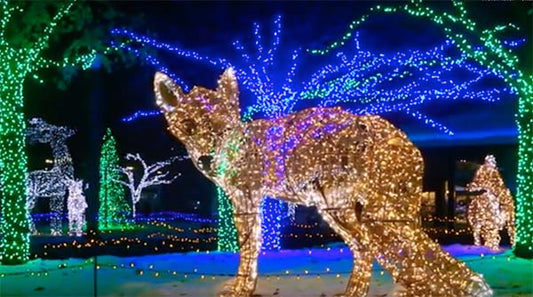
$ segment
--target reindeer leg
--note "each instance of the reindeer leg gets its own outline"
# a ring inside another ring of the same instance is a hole
[[[514,216],[510,215],[508,218],[507,225],[507,234],[508,234],[511,246],[514,246],[515,244],[515,229]]]
[[[483,237],[485,242],[485,246],[492,250],[498,250],[500,241],[499,229],[496,224],[494,222],[490,223],[486,223],[489,225],[483,227],[484,232],[484,236]]]
[[[254,207],[250,212],[244,212],[236,205],[235,210],[234,219],[238,235],[240,251],[240,261],[236,278],[234,284],[230,287],[219,293],[219,297],[251,297],[255,289],[258,274],[257,269],[257,260],[261,245],[261,220],[259,206]]]
[[[62,194],[57,196],[52,196],[50,199],[50,206],[52,214],[51,221],[51,231],[52,235],[61,235],[62,233],[62,226],[63,204],[63,198]]]
[[[69,236],[73,235],[74,231],[74,220],[73,216],[69,213],[68,217],[69,219],[69,229],[68,234]]]
[[[77,217],[75,224],[76,223],[75,227],[76,225],[75,231],[76,229],[76,235],[77,237],[81,237],[82,235],[82,222],[81,217],[80,219],[78,215],[78,219]]]
[[[36,228],[35,225],[35,224],[31,215],[31,213],[30,213],[28,221],[29,222],[30,232],[34,235],[36,235],[38,233]]]
[[[515,242],[515,223],[514,212],[514,208],[508,208],[505,212],[505,213],[504,217],[506,230],[510,241],[511,246],[514,246]]]
[[[499,250],[500,240],[501,242],[501,237],[499,233],[499,226],[498,226],[495,224],[494,224],[490,231],[490,235],[493,243],[490,248],[493,250]]]
[[[372,271],[372,262],[373,258],[371,252],[360,245],[349,231],[343,227],[339,221],[339,218],[332,214],[330,210],[320,211],[323,218],[336,233],[341,236],[344,241],[349,247],[353,255],[353,266],[349,281],[344,293],[336,295],[334,296],[343,297],[359,297],[366,296],[368,293]]]
[[[35,223],[31,214],[33,209],[35,205],[35,198],[31,197],[27,199],[31,200],[30,201],[27,205],[28,209],[27,210],[28,215],[28,219],[30,231],[33,235],[36,235],[38,233],[36,227],[35,228]]]

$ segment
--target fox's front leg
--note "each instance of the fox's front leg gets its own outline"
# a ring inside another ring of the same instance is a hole
[[[234,284],[225,291],[220,293],[219,297],[251,297],[255,289],[258,274],[257,269],[257,260],[261,245],[261,221],[259,203],[249,208],[235,205],[234,219],[238,235],[240,251],[240,261],[236,278]]]

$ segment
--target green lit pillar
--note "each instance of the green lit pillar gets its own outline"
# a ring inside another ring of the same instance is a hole
[[[26,178],[27,158],[25,150],[25,124],[23,110],[23,77],[10,77],[4,72],[1,78],[0,116],[0,162],[2,199],[1,208],[2,215],[1,230],[2,235],[0,244],[1,260],[2,264],[20,264],[29,260],[29,232],[28,215],[26,207]]]
[[[513,251],[515,255],[525,258],[533,258],[533,77],[529,82],[525,81],[520,81],[522,86],[521,91],[522,98],[520,98],[517,122],[519,131],[518,142],[518,162],[517,185],[517,192],[515,201],[516,215],[515,219],[516,223],[516,232],[515,245]]]
[[[218,237],[217,244],[217,251],[224,251],[237,252],[239,249],[236,227],[235,226],[233,216],[233,207],[229,198],[224,192],[222,188],[217,187],[218,218],[218,226],[217,233]]]

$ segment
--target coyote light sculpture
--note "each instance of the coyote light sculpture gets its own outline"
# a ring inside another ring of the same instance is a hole
[[[164,112],[171,133],[184,144],[194,164],[205,176],[225,190],[234,205],[234,214],[241,252],[238,272],[234,283],[219,296],[252,296],[258,276],[257,259],[260,248],[260,205],[262,196],[277,197],[287,201],[316,207],[326,221],[348,244],[354,256],[354,267],[344,296],[365,296],[368,291],[374,258],[392,274],[394,280],[405,288],[405,296],[491,296],[492,292],[481,277],[443,251],[416,224],[421,200],[423,161],[419,151],[400,130],[378,116],[357,116],[338,108],[313,108],[272,120],[258,120],[243,124],[240,118],[238,85],[232,69],[228,69],[221,77],[215,91],[196,86],[186,95],[166,74],[156,73],[154,83],[157,103]]]

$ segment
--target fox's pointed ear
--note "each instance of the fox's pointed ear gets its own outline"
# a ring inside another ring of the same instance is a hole
[[[178,104],[178,103],[183,96],[183,92],[179,86],[168,76],[165,74],[160,72],[156,72],[154,80],[154,92],[156,96],[156,103],[158,106],[166,111],[170,111],[174,109]]]
[[[229,103],[232,108],[236,108],[237,112],[239,109],[239,93],[237,80],[235,74],[234,68],[228,68],[221,76],[218,82],[217,92]]]

